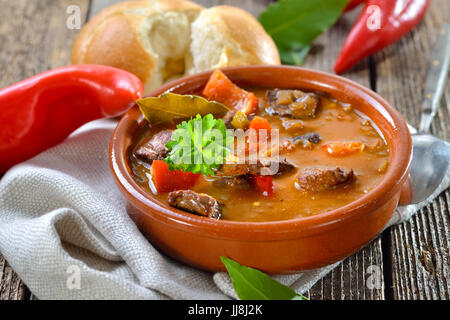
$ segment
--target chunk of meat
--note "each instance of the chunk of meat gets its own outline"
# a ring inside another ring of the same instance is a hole
[[[189,190],[177,190],[169,193],[168,198],[168,202],[170,206],[192,213],[198,215],[208,217],[214,219],[220,219],[222,215],[222,209],[223,205],[214,198],[206,194],[202,193],[197,193],[193,191]]]
[[[227,129],[233,129],[232,122],[234,118],[235,114],[235,112],[231,110],[229,110],[225,115],[223,118],[223,122]]]
[[[308,93],[298,90],[283,90],[275,89],[266,91],[266,98],[268,103],[268,107],[266,107],[266,112],[272,115],[278,115],[282,117],[288,117],[298,119],[314,118],[318,109],[319,97],[313,93]]]
[[[284,139],[280,144],[276,144],[270,148],[269,148],[264,151],[264,155],[268,157],[271,157],[278,153],[278,155],[282,155],[287,153],[292,152],[296,149],[295,148],[294,144],[289,140],[291,139]]]
[[[155,160],[160,160],[164,159],[168,152],[166,145],[170,140],[172,135],[172,130],[162,130],[154,135],[150,140],[140,147],[135,151],[135,155],[147,162],[151,163]]]
[[[297,179],[298,185],[301,190],[309,192],[320,192],[332,189],[339,185],[345,184],[354,180],[354,173],[352,169],[346,170],[337,167],[333,169],[327,168],[306,168],[302,170]]]
[[[294,172],[292,171],[296,170],[296,166],[285,158],[281,158],[277,161],[276,161],[268,159],[263,160],[259,160],[258,164],[262,166],[260,170],[259,174],[264,175],[281,175],[285,173]],[[278,165],[278,169],[276,169],[276,165]]]
[[[226,163],[221,166],[216,172],[216,176],[233,176],[256,175],[281,175],[281,174],[293,171],[296,169],[295,165],[290,162],[285,158],[281,158],[277,160],[269,159],[258,159],[255,164],[248,161],[244,163]]]
[[[310,132],[304,135],[295,136],[292,140],[294,145],[300,145],[304,148],[312,148],[312,144],[317,144],[321,141],[321,137],[318,133],[314,132]]]
[[[248,173],[255,169],[253,169],[256,164],[238,163],[226,163],[222,165],[221,165],[215,173],[216,176],[240,176],[250,174]]]
[[[218,177],[213,180],[212,183],[214,187],[221,188],[229,188],[243,190],[249,189],[250,185],[249,180],[248,182],[247,176],[221,176],[223,177]]]
[[[304,123],[300,120],[296,119],[282,118],[282,124],[283,128],[287,130],[289,133],[294,134],[304,129]]]
[[[320,142],[321,138],[320,134],[319,134],[315,132],[310,132],[304,135],[300,135],[293,138],[294,145],[300,142],[301,141],[308,141],[312,143],[316,144]]]

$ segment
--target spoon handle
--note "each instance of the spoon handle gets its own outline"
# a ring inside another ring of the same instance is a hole
[[[432,57],[425,84],[424,99],[421,112],[421,116],[419,128],[419,133],[428,133],[432,121],[438,109],[444,88],[445,88],[450,61],[450,24],[444,23],[440,29],[438,38],[437,38],[435,46],[432,53]]]

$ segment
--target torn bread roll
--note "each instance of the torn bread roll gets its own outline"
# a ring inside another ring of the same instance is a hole
[[[78,36],[72,48],[72,64],[100,64],[112,66],[126,70],[137,76],[144,82],[146,94],[166,82],[182,76],[222,67],[253,64],[280,64],[280,58],[275,44],[256,19],[244,10],[229,6],[218,6],[206,9],[194,3],[183,0],[124,1],[102,11],[87,23]]]

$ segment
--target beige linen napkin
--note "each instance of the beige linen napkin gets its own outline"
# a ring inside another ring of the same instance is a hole
[[[70,136],[65,142],[12,169],[0,180],[0,251],[20,277],[39,299],[227,299],[236,297],[227,273],[213,274],[189,267],[160,254],[141,234],[127,215],[122,197],[113,180],[108,163],[108,145],[116,122],[109,120],[99,120],[86,125]],[[295,275],[273,277],[301,293],[305,291],[338,264]],[[426,203],[398,208],[389,225],[400,223],[407,219]],[[450,172],[447,172],[446,179],[430,200],[448,187],[450,183]]]

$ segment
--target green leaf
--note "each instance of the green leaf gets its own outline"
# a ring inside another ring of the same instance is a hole
[[[300,65],[301,64],[309,49],[310,44],[322,33],[331,27],[338,19],[349,0],[281,0],[268,6],[260,15],[259,20],[267,32],[272,38],[277,46],[283,63]]]
[[[164,160],[168,165],[170,170],[176,170],[180,169],[185,172],[202,173],[208,175],[214,175],[214,170],[224,163],[227,155],[230,151],[231,143],[233,143],[233,137],[231,133],[227,131],[222,119],[214,119],[213,114],[207,114],[202,118],[198,113],[195,118],[188,121],[183,121],[172,134],[171,140],[165,145],[170,151]]]
[[[294,49],[286,51],[280,51],[280,56],[283,63],[287,64],[300,66],[303,62],[307,55],[311,47],[310,45],[306,45],[297,49]]]
[[[152,124],[169,123],[179,120],[188,119],[194,117],[198,114],[202,116],[207,114],[211,114],[217,117],[222,117],[229,109],[222,104],[214,101],[209,101],[200,96],[190,95],[182,95],[171,93],[165,93],[157,97],[150,97],[137,100],[138,105],[145,118]]]
[[[290,288],[272,279],[266,274],[258,270],[248,267],[243,266],[236,262],[226,257],[220,257],[223,263],[227,269],[238,297],[242,300],[309,300],[302,295],[298,294]]]

